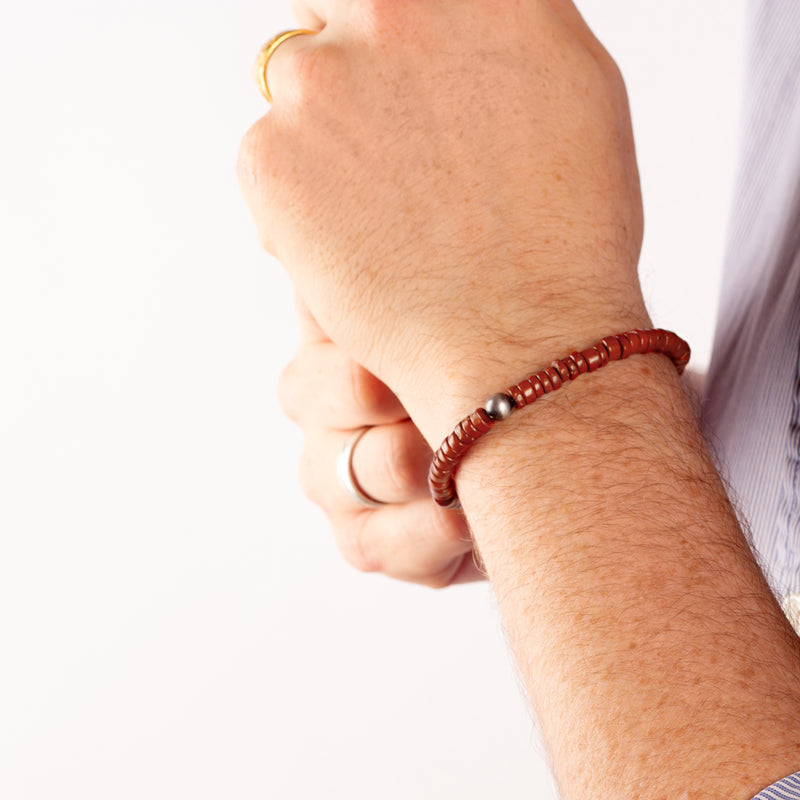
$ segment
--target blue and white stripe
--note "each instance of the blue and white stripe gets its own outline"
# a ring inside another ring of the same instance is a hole
[[[733,209],[713,358],[705,387],[704,420],[711,448],[718,454],[721,472],[729,480],[729,491],[766,574],[794,626],[800,633],[800,46],[800,5],[794,0],[750,0],[750,75],[745,98],[744,150]],[[761,791],[753,800],[800,800],[800,771]]]
[[[706,386],[704,420],[712,448],[719,454],[720,470],[729,482],[731,497],[751,535],[754,548],[775,591],[782,600],[800,591],[800,46],[800,5],[792,0],[753,0],[750,4],[750,67],[745,99],[744,149],[733,209],[713,357]]]
[[[752,799],[754,800],[800,800],[800,773],[797,773],[784,779],[763,790]]]

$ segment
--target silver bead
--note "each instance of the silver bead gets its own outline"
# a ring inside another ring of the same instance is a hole
[[[489,417],[496,421],[506,420],[516,408],[512,398],[503,393],[498,393],[488,398],[485,404],[485,410]]]

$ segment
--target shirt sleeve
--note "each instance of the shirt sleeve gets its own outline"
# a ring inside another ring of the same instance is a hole
[[[752,800],[800,800],[800,772],[793,775],[789,776],[758,793]]]

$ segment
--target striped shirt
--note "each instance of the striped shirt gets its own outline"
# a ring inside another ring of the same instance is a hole
[[[741,516],[773,589],[782,599],[800,590],[800,5],[794,0],[759,0],[751,3],[751,60],[744,105],[745,127],[744,151],[731,220],[718,323],[704,401],[704,420],[712,447],[719,455],[722,474],[728,479],[732,499]]]
[[[753,800],[800,800],[800,772],[796,774],[776,783],[760,792]]]
[[[800,4],[794,0],[750,0],[749,76],[744,99],[744,147],[731,219],[717,328],[711,365],[705,387],[704,422],[708,438],[752,546],[773,589],[796,628],[800,630]],[[800,800],[799,772],[760,792],[753,800]]]

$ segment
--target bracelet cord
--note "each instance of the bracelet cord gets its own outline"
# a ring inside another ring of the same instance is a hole
[[[613,361],[624,359],[637,354],[659,353],[668,356],[673,362],[680,375],[690,360],[690,346],[675,333],[661,329],[637,330],[606,337],[593,346],[552,362],[550,366],[541,370],[503,392],[490,398],[484,408],[479,408],[459,422],[435,453],[429,470],[428,481],[432,497],[437,504],[446,508],[460,509],[454,479],[455,473],[462,458],[476,441],[493,427],[496,422],[506,418],[514,411],[532,403],[582,374],[595,371]]]

